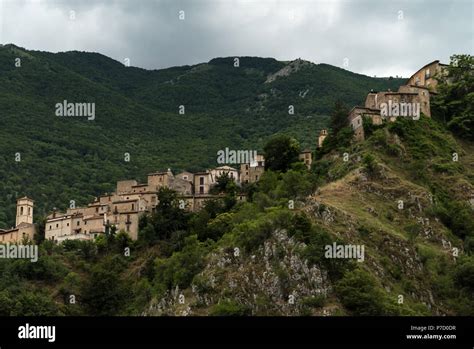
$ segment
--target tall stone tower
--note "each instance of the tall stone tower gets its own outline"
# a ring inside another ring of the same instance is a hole
[[[17,200],[16,226],[21,225],[19,224],[24,223],[33,224],[33,213],[34,201],[28,197],[24,197]]]
[[[320,132],[318,139],[318,148],[321,148],[324,140],[328,135],[328,133],[327,129],[322,129]]]

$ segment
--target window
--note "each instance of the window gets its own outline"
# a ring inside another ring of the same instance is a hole
[[[98,209],[100,208],[96,207],[96,213],[100,210]]]
[[[69,223],[67,223],[68,228],[69,227]]]
[[[199,187],[199,192],[200,194],[204,194],[204,187],[202,186]]]
[[[84,225],[87,225],[87,221],[84,221]]]
[[[203,185],[204,183],[204,177],[200,177],[200,185]]]
[[[56,224],[56,228],[58,228],[58,226],[60,225]]]
[[[53,229],[52,228],[52,225],[49,225],[49,230]]]
[[[28,211],[28,215],[31,215],[31,209],[29,206]]]
[[[23,207],[21,207],[20,210],[20,215],[23,215]]]
[[[426,69],[425,72],[425,79],[429,79],[430,77],[430,69]]]
[[[81,225],[80,224],[79,220],[78,222],[77,220],[77,226]]]
[[[186,175],[184,176],[183,177],[184,180],[188,180],[188,176]]]
[[[135,208],[134,204],[133,203],[131,206],[132,208],[132,212]]]

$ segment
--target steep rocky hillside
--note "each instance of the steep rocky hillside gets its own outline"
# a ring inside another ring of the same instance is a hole
[[[195,277],[190,288],[184,290],[174,289],[164,298],[153,302],[146,315],[229,313],[261,315],[334,315],[351,314],[374,315],[440,315],[473,314],[473,300],[469,283],[459,277],[471,259],[474,222],[474,163],[472,144],[456,140],[431,120],[423,118],[417,124],[404,120],[378,130],[363,144],[354,145],[342,152],[334,152],[323,157],[316,166],[325,165],[329,182],[318,188],[314,194],[301,199],[295,210],[297,216],[303,212],[313,225],[302,237],[293,224],[285,224],[294,212],[267,208],[261,214],[268,222],[266,237],[256,248],[242,252],[242,240],[239,234],[258,234],[260,224],[234,228],[207,257],[203,271]],[[363,262],[342,261],[337,265],[324,260],[322,245],[335,242],[347,244],[364,245],[365,255]],[[456,207],[446,215],[445,210],[454,203]],[[185,295],[185,305],[179,302],[179,294]],[[459,154],[459,162],[453,161],[453,153]],[[252,222],[260,222],[260,215],[255,215]],[[372,161],[365,160],[368,153],[373,155]],[[258,198],[255,205],[262,204]]]

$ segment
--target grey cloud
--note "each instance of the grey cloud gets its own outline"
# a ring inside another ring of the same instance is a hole
[[[408,75],[420,66],[434,59],[448,60],[452,53],[473,53],[473,2],[468,0],[360,1],[335,0],[331,1],[276,1],[224,0],[182,1],[158,0],[134,1],[130,0],[90,1],[8,1],[2,3],[0,39],[2,43],[12,42],[26,48],[53,51],[78,50],[99,52],[120,61],[128,57],[133,65],[150,69],[204,62],[219,56],[246,55],[272,57],[282,60],[291,60],[299,57],[318,63],[322,62],[342,67],[344,57],[349,60],[349,70],[370,75]],[[186,20],[180,21],[177,14],[184,9]],[[75,11],[76,20],[69,19],[70,11]],[[403,19],[399,20],[399,10],[403,11]]]

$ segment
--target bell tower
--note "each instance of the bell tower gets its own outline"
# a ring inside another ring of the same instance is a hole
[[[21,225],[19,224],[24,223],[33,224],[33,213],[34,201],[28,197],[24,197],[17,200],[16,226]]]

